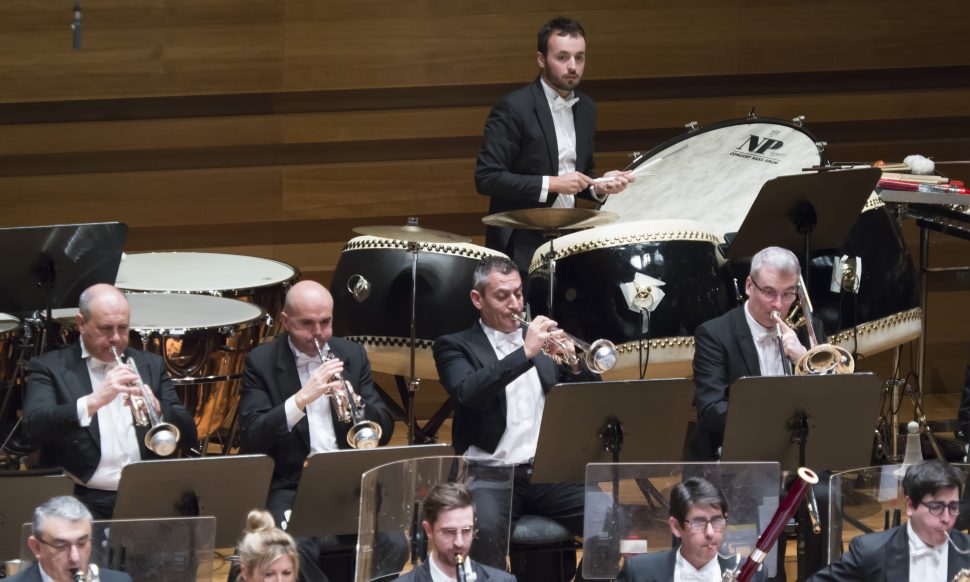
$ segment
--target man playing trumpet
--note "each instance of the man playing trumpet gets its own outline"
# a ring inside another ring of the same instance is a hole
[[[438,338],[434,346],[434,357],[441,382],[454,403],[452,438],[455,451],[471,460],[515,467],[515,472],[511,513],[513,522],[526,513],[556,519],[576,535],[581,537],[583,526],[584,490],[580,483],[531,484],[532,464],[536,450],[545,396],[555,384],[565,381],[588,381],[599,379],[573,358],[573,365],[557,364],[548,354],[574,355],[574,347],[562,330],[555,329],[556,322],[542,316],[534,318],[525,330],[517,319],[524,311],[522,283],[515,263],[504,257],[493,256],[483,259],[476,268],[470,299],[481,315],[480,320],[464,331]],[[508,508],[476,491],[480,531],[498,531],[497,527],[482,526],[483,520],[494,520],[510,513]],[[485,507],[492,501],[495,507]]]
[[[74,495],[99,519],[111,519],[122,469],[130,463],[157,457],[146,446],[144,437],[149,428],[135,425],[132,406],[153,406],[166,422],[174,424],[180,432],[179,446],[186,451],[198,441],[194,419],[179,401],[161,357],[144,351],[128,349],[130,309],[125,295],[111,285],[97,284],[81,293],[76,321],[80,336],[78,343],[31,359],[28,368],[28,382],[24,405],[24,430],[31,444],[40,447],[42,466],[64,468],[76,482]],[[128,366],[118,365],[111,349],[134,361],[141,377]],[[153,402],[143,403],[140,382],[146,385]]]

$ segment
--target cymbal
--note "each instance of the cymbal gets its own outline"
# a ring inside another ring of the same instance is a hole
[[[482,219],[483,223],[490,226],[549,231],[564,230],[578,230],[613,223],[621,217],[617,214],[612,212],[580,208],[533,208],[502,212],[487,216]]]
[[[469,237],[438,230],[428,229],[415,225],[394,226],[388,225],[377,225],[352,228],[353,232],[364,235],[401,240],[409,242],[426,243],[466,243],[472,241]]]

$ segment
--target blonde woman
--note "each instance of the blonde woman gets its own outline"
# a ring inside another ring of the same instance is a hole
[[[242,582],[294,582],[298,577],[299,563],[296,543],[291,536],[275,526],[272,516],[265,510],[253,510],[248,514],[245,529],[245,533],[238,544],[237,551],[240,558],[240,574],[238,580]]]

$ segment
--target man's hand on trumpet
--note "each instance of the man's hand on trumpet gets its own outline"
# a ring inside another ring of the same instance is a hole
[[[336,389],[340,388],[341,382],[336,379],[337,375],[343,372],[344,365],[340,359],[334,358],[324,362],[310,374],[306,384],[295,394],[295,403],[301,411],[305,411],[307,405],[322,397],[327,397],[333,394]]]
[[[526,356],[531,359],[541,352],[554,359],[560,359],[565,362],[569,362],[574,373],[578,373],[580,366],[575,353],[575,346],[568,336],[563,330],[556,328],[557,322],[544,316],[536,316],[529,325],[524,342]]]
[[[93,416],[98,410],[112,401],[120,394],[126,394],[130,396],[141,396],[141,390],[138,383],[142,380],[130,367],[122,365],[113,367],[105,374],[104,381],[92,391],[87,400],[88,415]]]

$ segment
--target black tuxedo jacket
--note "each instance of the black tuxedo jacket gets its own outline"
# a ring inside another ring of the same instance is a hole
[[[80,342],[65,348],[50,352],[31,360],[28,366],[28,383],[24,405],[24,431],[31,445],[41,449],[41,465],[48,467],[60,467],[86,482],[92,476],[100,461],[101,454],[99,425],[100,415],[95,414],[88,427],[81,427],[77,417],[77,400],[93,392],[86,361],[81,358]],[[163,420],[177,426],[181,434],[179,446],[185,452],[197,443],[197,431],[193,417],[179,401],[161,357],[151,353],[129,348],[124,351],[126,358],[133,358],[144,383],[148,385],[161,405]],[[135,427],[142,459],[155,459],[160,458],[146,448],[144,438],[148,428]]]
[[[472,561],[472,570],[477,575],[476,582],[486,581],[501,582],[516,582],[517,578],[513,575],[491,567]],[[420,566],[401,576],[396,580],[408,582],[433,582],[430,571],[429,557]]]
[[[585,370],[574,376],[566,365],[558,365],[542,353],[531,360],[527,359],[523,347],[499,360],[478,321],[464,331],[440,337],[435,341],[433,353],[440,380],[453,402],[454,412],[452,428],[454,449],[461,455],[472,445],[489,452],[494,452],[506,428],[507,404],[505,389],[508,383],[535,367],[544,393],[548,393],[555,384],[566,381],[596,381],[598,376]]]
[[[877,582],[909,582],[909,539],[906,524],[884,531],[862,535],[853,539],[848,550],[839,562],[834,562],[808,579],[811,582],[835,582],[854,581]],[[948,547],[947,562],[948,568],[945,582],[951,581],[959,570],[970,567],[970,557],[956,552],[952,546]],[[970,548],[970,536],[953,529],[950,534],[954,542],[962,549]]]
[[[714,459],[716,450],[722,444],[727,412],[730,387],[737,379],[746,376],[761,376],[761,371],[757,351],[742,305],[719,317],[701,324],[695,331],[695,352],[693,362],[695,391],[694,402],[698,420],[688,444],[687,461],[705,461]],[[821,321],[813,319],[813,324],[819,343],[825,342]],[[807,332],[803,329],[798,334],[803,345],[807,345]]]
[[[645,554],[625,560],[623,567],[616,578],[616,582],[671,582],[674,576],[677,548],[665,551]],[[718,556],[718,560],[722,574],[728,569],[732,569],[737,565],[734,558],[724,559]],[[766,572],[763,568],[753,575],[752,580],[758,582],[766,580]]]
[[[239,412],[241,431],[241,453],[267,453],[276,461],[270,490],[283,489],[296,489],[306,457],[310,454],[309,420],[305,415],[292,429],[288,431],[284,406],[285,401],[302,388],[293,352],[290,348],[286,334],[281,334],[272,341],[251,351],[245,361]],[[363,346],[334,336],[328,343],[333,353],[344,362],[343,376],[364,401],[364,416],[382,426],[381,444],[387,444],[393,432],[393,419],[380,397],[373,383],[370,365]],[[351,424],[337,421],[335,412],[331,406],[332,419],[339,449],[347,449],[346,436]]]
[[[12,577],[7,578],[8,582],[42,582],[39,565],[35,563],[28,568]],[[99,568],[99,579],[103,582],[131,582],[131,578],[127,573],[115,571],[105,568]]]
[[[491,198],[489,213],[493,213],[552,205],[558,195],[550,191],[544,204],[539,202],[543,176],[557,176],[559,172],[558,146],[552,114],[539,77],[536,80],[506,95],[491,111],[485,125],[482,146],[477,159],[475,178],[477,192]],[[580,100],[572,107],[576,134],[576,171],[592,176],[594,171],[593,144],[597,115],[595,103],[585,94],[575,91],[575,95]],[[512,255],[509,248],[512,228],[487,227],[486,232],[486,246]],[[588,190],[583,194],[588,197]]]

